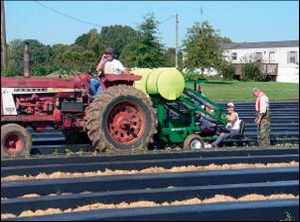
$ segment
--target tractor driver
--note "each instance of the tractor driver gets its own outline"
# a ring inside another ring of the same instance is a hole
[[[104,53],[96,68],[96,71],[100,74],[98,75],[105,74],[125,74],[130,75],[133,73],[130,73],[128,69],[125,68],[119,60],[113,58],[114,53],[112,48],[107,48]],[[92,78],[90,82],[90,94],[94,97],[99,94],[102,90],[102,88],[100,82],[98,78]]]

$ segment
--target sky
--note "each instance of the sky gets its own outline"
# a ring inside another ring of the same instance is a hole
[[[299,1],[17,1],[5,0],[5,12],[6,40],[9,44],[12,40],[19,39],[35,39],[46,45],[52,45],[61,43],[69,45],[74,43],[77,38],[95,28],[100,32],[103,26],[121,25],[125,26],[129,26],[135,29],[144,21],[145,16],[153,13],[156,20],[160,23],[158,27],[158,35],[162,43],[168,47],[176,47],[176,13],[178,16],[178,46],[182,46],[183,40],[187,38],[187,31],[194,26],[196,22],[208,21],[213,28],[220,36],[229,38],[234,42],[253,42],[274,41],[299,40]]]

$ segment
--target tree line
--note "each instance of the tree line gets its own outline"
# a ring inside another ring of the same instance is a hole
[[[96,29],[92,29],[88,32],[78,37],[73,44],[69,45],[61,44],[49,45],[45,45],[34,39],[28,39],[24,40],[18,39],[11,41],[7,46],[7,68],[4,70],[1,63],[1,76],[23,76],[23,66],[24,44],[29,43],[29,51],[31,75],[36,76],[44,76],[57,71],[61,74],[72,74],[84,71],[89,69],[94,70],[101,57],[106,47],[112,47],[115,52],[115,58],[121,60],[125,67],[131,68],[135,67],[144,68],[171,67],[175,67],[175,48],[169,48],[162,44],[158,35],[159,31],[158,27],[159,23],[152,13],[145,15],[142,22],[136,30],[129,26],[114,25],[102,27],[99,34]],[[193,26],[187,30],[187,35],[183,42],[182,48],[179,49],[178,58],[178,69],[192,72],[196,69],[204,70],[213,68],[221,74],[225,70],[228,65],[223,57],[222,43],[227,43],[232,41],[228,38],[219,36],[219,31],[214,30],[207,20],[203,22],[195,22]]]

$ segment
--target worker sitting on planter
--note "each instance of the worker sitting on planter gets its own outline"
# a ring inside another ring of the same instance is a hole
[[[237,112],[235,112],[235,105],[231,102],[229,102],[226,107],[228,114],[228,118],[226,127],[224,128],[218,137],[213,143],[205,145],[205,148],[210,148],[217,147],[219,143],[220,143],[228,137],[238,135],[240,132],[240,120]]]

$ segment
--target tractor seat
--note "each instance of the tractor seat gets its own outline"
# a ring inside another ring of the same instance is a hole
[[[106,74],[104,75],[107,82],[108,81],[137,81],[142,79],[142,76],[138,75],[133,75],[117,74],[119,75],[115,74]]]
[[[240,126],[240,129],[238,134],[233,136],[230,136],[231,139],[241,139],[243,136],[245,129],[245,122],[244,121],[240,119],[240,124],[239,122]]]
[[[101,78],[103,85],[102,84],[103,89],[105,89],[112,86],[119,85],[126,85],[133,86],[134,82],[134,81],[138,81],[142,79],[142,76],[138,75],[134,75],[118,74],[104,74],[102,78]]]

